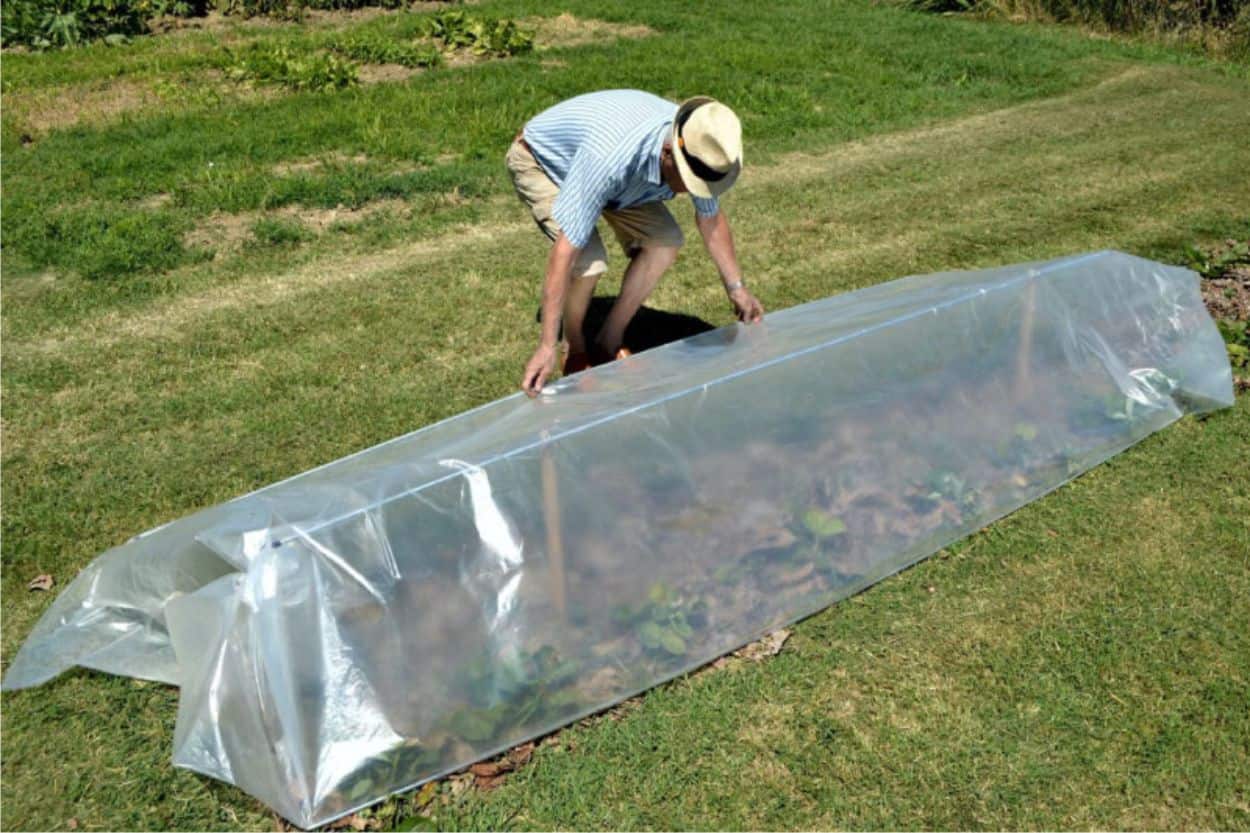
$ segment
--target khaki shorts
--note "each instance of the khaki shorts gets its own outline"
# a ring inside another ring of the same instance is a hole
[[[626,256],[631,258],[639,249],[653,246],[680,247],[684,241],[683,234],[676,220],[662,203],[655,202],[618,210],[605,210],[602,215],[612,228]],[[511,145],[505,160],[518,196],[529,208],[539,228],[553,242],[561,231],[552,214],[559,188],[541,167],[526,145],[518,139]],[[574,263],[573,273],[575,277],[598,278],[607,271],[607,253],[599,233],[596,229]]]

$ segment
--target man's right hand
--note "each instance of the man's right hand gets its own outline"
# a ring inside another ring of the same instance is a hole
[[[541,344],[527,363],[521,383],[521,387],[529,397],[534,398],[543,388],[547,380],[553,372],[556,364],[557,352],[555,347]]]

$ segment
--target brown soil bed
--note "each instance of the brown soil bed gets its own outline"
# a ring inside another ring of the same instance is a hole
[[[1250,265],[1243,257],[1237,262],[1221,267],[1208,267],[1213,276],[1204,276],[1201,281],[1201,290],[1204,302],[1212,317],[1218,321],[1250,323]],[[1250,247],[1250,241],[1238,241],[1230,239],[1204,252],[1208,264],[1226,263],[1236,257],[1235,251],[1240,247],[1243,252]],[[1237,367],[1234,362],[1234,388],[1239,395],[1250,391],[1250,375],[1245,368]]]
[[[204,219],[201,225],[184,236],[183,243],[189,248],[204,248],[212,250],[215,258],[222,258],[236,253],[255,239],[252,229],[257,220],[268,217],[295,221],[307,230],[320,234],[339,225],[353,225],[370,219],[384,212],[391,212],[403,216],[409,214],[410,206],[406,201],[399,199],[384,199],[368,203],[358,208],[339,207],[327,209],[293,205],[266,212],[254,211],[235,213],[215,212]]]
[[[6,119],[17,125],[23,134],[33,139],[55,130],[68,128],[81,124],[97,124],[114,120],[126,113],[160,104],[162,100],[153,81],[147,80],[109,79],[105,80],[8,93],[5,95]]]
[[[626,24],[590,19],[579,18],[567,12],[554,17],[542,18],[527,18],[517,21],[521,27],[535,32],[535,46],[539,51],[550,48],[570,47],[624,38],[637,39],[657,34],[656,30],[642,24]]]
[[[1240,321],[1250,321],[1250,264],[1231,267],[1221,277],[1203,278],[1202,283],[1202,292],[1204,301],[1212,316],[1217,319]]]

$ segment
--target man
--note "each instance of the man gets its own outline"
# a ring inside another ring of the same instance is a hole
[[[716,199],[731,187],[741,171],[741,126],[731,109],[708,97],[693,98],[679,105],[639,90],[613,90],[580,95],[556,105],[531,119],[509,149],[506,162],[518,195],[529,207],[540,228],[553,242],[547,261],[542,300],[540,344],[526,366],[520,387],[534,397],[554,370],[562,323],[569,350],[563,369],[566,374],[624,355],[623,340],[627,325],[675,259],[684,240],[679,225],[662,203],[680,193],[690,193],[696,209],[696,224],[740,321],[755,323],[763,316],[762,306],[743,284],[729,225]],[[601,214],[609,222],[629,260],[620,293],[594,343],[584,343],[584,319],[598,279],[607,271],[606,250],[594,226]]]

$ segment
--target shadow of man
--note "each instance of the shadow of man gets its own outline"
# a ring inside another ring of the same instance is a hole
[[[627,327],[624,337],[624,346],[634,353],[643,351],[715,329],[713,325],[695,316],[655,309],[644,305],[638,311]],[[616,299],[612,296],[597,296],[592,299],[586,315],[583,329],[587,343],[592,343],[602,327]]]

